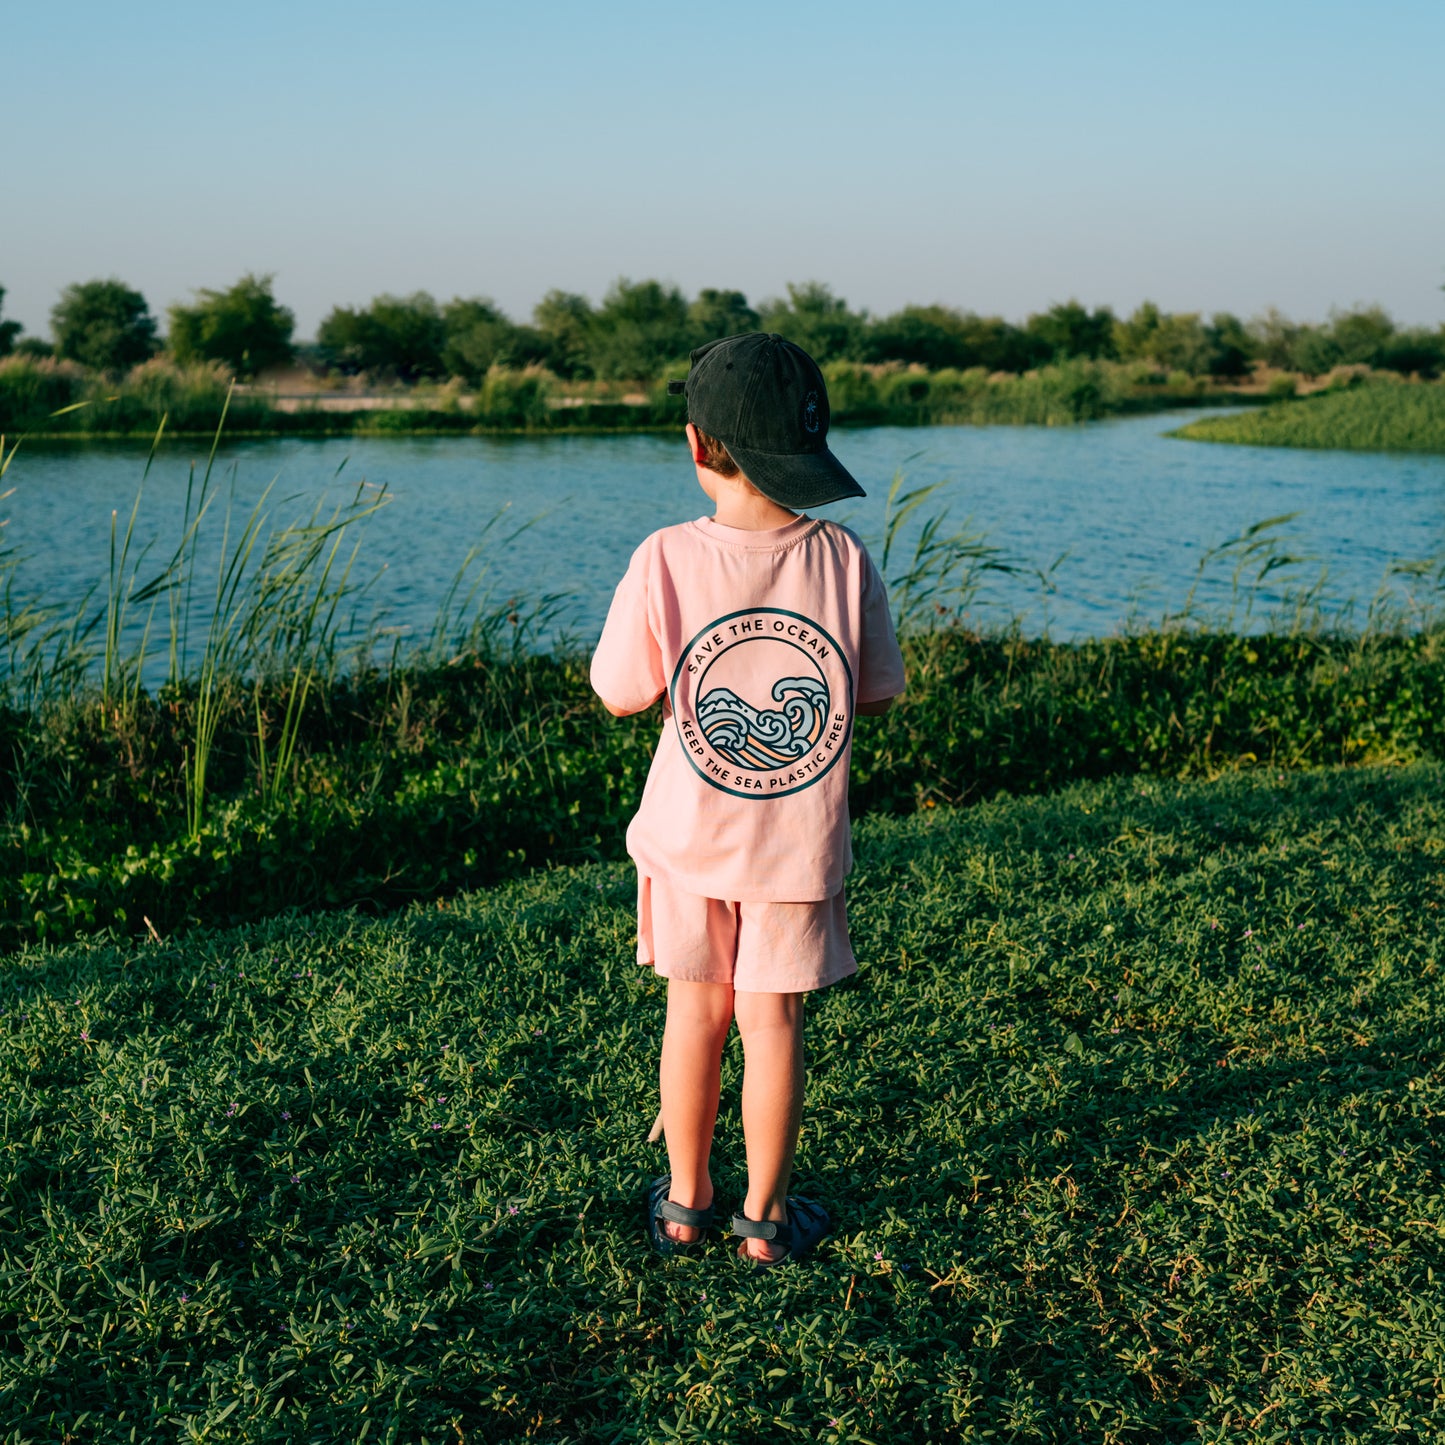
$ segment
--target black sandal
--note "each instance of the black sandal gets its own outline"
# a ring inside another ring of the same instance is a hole
[[[738,1247],[739,1257],[749,1260],[755,1267],[765,1269],[802,1258],[831,1228],[831,1220],[823,1206],[815,1201],[802,1197],[788,1196],[786,1200],[787,1221],[753,1221],[739,1212],[732,1216],[732,1233],[745,1239],[755,1238],[778,1242],[785,1246],[787,1252],[774,1259],[759,1259],[749,1254],[743,1244]]]
[[[694,1209],[675,1203],[668,1198],[671,1184],[671,1174],[665,1174],[652,1182],[646,1193],[647,1226],[652,1249],[666,1258],[679,1253],[687,1254],[698,1253],[705,1242],[703,1238],[683,1242],[672,1238],[660,1227],[659,1220],[703,1230],[711,1228],[715,1221],[714,1208],[711,1204],[703,1209]]]

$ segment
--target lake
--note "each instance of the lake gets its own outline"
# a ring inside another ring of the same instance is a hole
[[[1184,603],[1204,552],[1271,516],[1299,514],[1282,532],[1289,553],[1309,560],[1271,575],[1246,626],[1325,570],[1331,610],[1354,600],[1358,619],[1394,564],[1445,555],[1445,457],[1316,452],[1210,445],[1170,439],[1162,434],[1197,412],[1113,420],[1072,428],[967,427],[835,429],[833,449],[869,491],[868,498],[822,509],[873,540],[880,536],[890,478],[901,470],[908,486],[940,484],[928,506],[975,530],[1022,571],[990,574],[972,612],[983,623],[1019,616],[1026,631],[1063,639],[1098,636],[1158,620]],[[633,548],[650,530],[707,512],[681,440],[648,436],[561,436],[540,438],[286,439],[226,443],[216,475],[243,515],[274,479],[269,515],[279,524],[304,516],[320,498],[338,498],[361,481],[385,487],[393,502],[368,521],[356,575],[376,577],[367,598],[396,629],[425,636],[457,568],[489,518],[505,507],[503,528],[534,523],[503,547],[494,528],[484,559],[493,600],[564,592],[559,629],[584,641],[596,636],[614,586]],[[8,473],[7,542],[24,553],[16,589],[71,607],[107,575],[112,508],[124,528],[146,454],[127,444],[26,443]],[[142,578],[173,548],[180,532],[189,465],[207,452],[199,441],[164,446],[145,485],[135,537],[153,544]],[[1232,562],[1218,562],[1199,584],[1195,603],[1221,616],[1230,604]],[[224,506],[207,523],[216,542]]]

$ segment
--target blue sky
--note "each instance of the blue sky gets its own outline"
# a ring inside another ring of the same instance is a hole
[[[1445,6],[1436,1],[1163,3],[790,3],[551,5],[315,3],[81,4],[7,6],[0,265],[6,312],[41,334],[63,284],[114,273],[144,291],[154,310],[249,271],[271,272],[306,337],[331,305],[361,303],[382,290],[492,296],[520,320],[549,286],[600,296],[618,275],[666,277],[691,294],[704,285],[739,287],[755,300],[813,278],[874,313],[931,300],[1016,317],[1071,296],[1126,312],[1146,297],[1174,310],[1256,312],[1272,304],[1297,317],[1322,317],[1331,306],[1380,301],[1404,322],[1445,322]]]

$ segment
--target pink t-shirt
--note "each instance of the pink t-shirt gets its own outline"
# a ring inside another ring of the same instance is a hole
[[[853,863],[846,792],[855,706],[899,695],[904,689],[903,666],[881,578],[859,539],[844,526],[803,516],[779,529],[760,532],[731,528],[708,518],[655,531],[637,549],[614,597],[591,667],[592,687],[616,710],[634,713],[663,698],[663,726],[638,812],[627,831],[628,851],[644,874],[664,877],[686,892],[731,901],[810,901],[834,896]]]

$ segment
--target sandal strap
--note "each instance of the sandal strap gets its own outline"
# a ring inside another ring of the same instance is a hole
[[[732,1217],[732,1235],[748,1238],[753,1238],[771,1241],[778,1237],[780,1230],[788,1230],[788,1224],[772,1220],[754,1221],[741,1214],[735,1213]]]
[[[686,1227],[705,1228],[713,1222],[713,1210],[711,1206],[701,1209],[686,1207],[664,1198],[655,1206],[654,1216]]]

